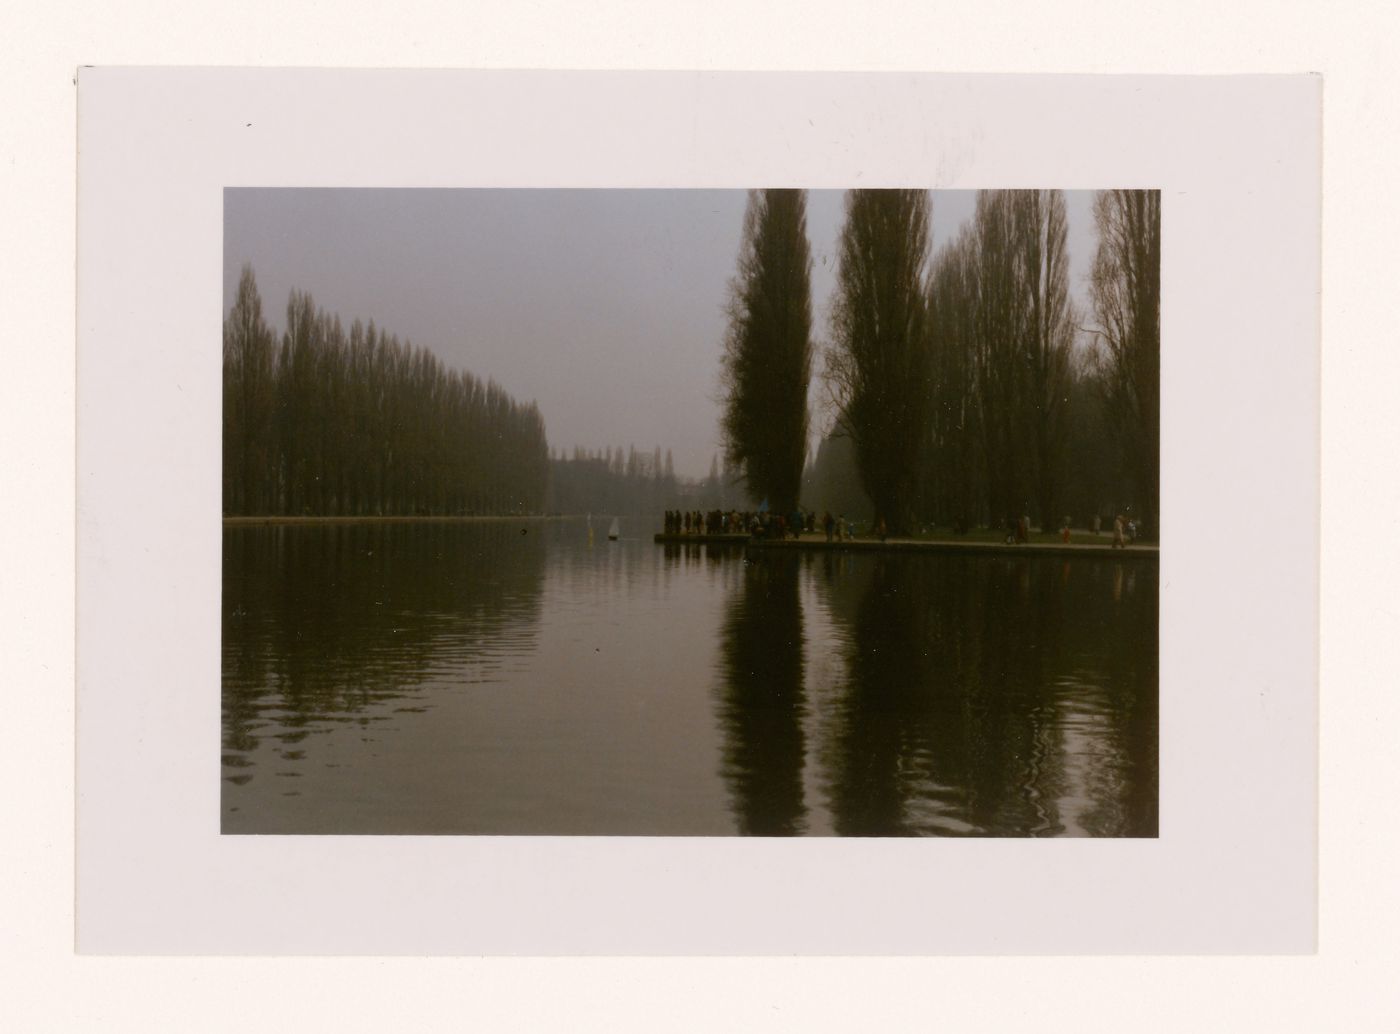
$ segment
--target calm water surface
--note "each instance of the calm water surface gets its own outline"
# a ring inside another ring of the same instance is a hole
[[[225,528],[224,532],[222,829],[227,833],[451,833],[458,834],[1155,836],[1157,832],[1158,569],[1154,562],[818,553],[751,554],[731,548],[654,545],[651,520],[623,520],[623,540],[609,544],[597,519],[591,546],[583,520]]]

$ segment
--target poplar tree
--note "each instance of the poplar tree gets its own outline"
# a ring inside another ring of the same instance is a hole
[[[884,520],[891,534],[909,533],[915,522],[914,506],[932,418],[932,362],[926,327],[925,269],[929,250],[930,199],[927,190],[854,190],[846,194],[846,218],[838,247],[837,295],[832,312],[832,343],[827,355],[827,379],[835,407],[838,428],[853,439],[863,484],[873,504],[875,521]]]
[[[976,236],[970,224],[935,258],[929,279],[930,340],[935,377],[935,409],[931,430],[931,449],[927,497],[930,506],[943,521],[964,527],[983,512],[982,483],[978,480],[981,439],[977,398],[975,315],[978,285]]]
[[[1059,526],[1069,425],[1067,417],[1071,351],[1077,319],[1068,292],[1067,218],[1063,193],[1058,190],[1013,191],[1017,215],[1024,303],[1028,308],[1021,358],[1025,368],[1021,408],[1030,455],[1030,489],[1043,530]]]
[[[806,230],[806,191],[778,189],[749,192],[737,273],[731,284],[722,378],[726,398],[722,426],[726,463],[738,469],[752,499],[766,499],[777,512],[791,512],[798,504],[806,452],[809,418],[807,399],[812,367],[810,276],[811,260]]]
[[[971,295],[978,416],[987,476],[988,506],[995,527],[1005,519],[1017,520],[1029,502],[1030,474],[1030,451],[1024,439],[1025,355],[1028,315],[1020,266],[1019,226],[1011,191],[979,191],[974,218],[976,286]]]
[[[1098,192],[1093,209],[1100,238],[1092,272],[1091,295],[1095,315],[1106,414],[1136,496],[1148,534],[1155,537],[1159,531],[1160,360],[1160,289],[1161,223],[1159,191],[1115,190]]]
[[[273,334],[263,316],[261,299],[251,266],[244,264],[234,303],[224,322],[223,344],[224,430],[223,508],[226,513],[267,513],[275,503],[275,483],[273,477],[274,442],[272,432],[272,417],[276,391],[274,361]]]

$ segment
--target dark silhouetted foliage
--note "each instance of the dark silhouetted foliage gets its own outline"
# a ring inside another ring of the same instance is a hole
[[[839,430],[854,439],[864,488],[874,504],[874,519],[886,521],[891,534],[905,533],[914,527],[916,498],[933,412],[932,356],[926,326],[925,270],[929,248],[930,199],[927,190],[855,190],[846,195],[846,220],[840,238],[836,296],[832,316],[832,344],[827,354],[827,380],[833,396]]]
[[[1048,529],[1061,518],[1059,499],[1064,472],[1067,429],[1065,406],[1075,322],[1068,296],[1067,220],[1061,191],[1011,190],[979,193],[972,240],[976,287],[971,300],[973,348],[991,511],[994,518],[1029,513]]]
[[[807,401],[812,365],[810,279],[811,258],[806,229],[806,192],[798,190],[750,191],[736,276],[732,282],[724,362],[725,408],[722,425],[727,460],[739,470],[753,498],[766,499],[778,512],[791,512],[798,500],[806,448],[809,419]]]
[[[1139,192],[1102,193],[1096,206],[1101,238],[1093,288],[1100,346],[1075,345],[1081,317],[1070,299],[1067,208],[1061,191],[980,191],[973,220],[933,258],[926,276],[920,274],[927,248],[926,202],[918,192],[856,191],[849,194],[826,375],[835,417],[835,438],[825,441],[804,482],[804,498],[819,507],[856,505],[874,522],[884,517],[890,528],[1000,526],[1025,514],[1046,531],[1058,529],[1066,518],[1079,527],[1120,512],[1143,517],[1150,534],[1156,518],[1157,458],[1159,221],[1151,198]],[[839,454],[832,445],[848,435],[854,449]],[[871,501],[861,503],[851,464]],[[922,291],[922,307],[910,292]]]
[[[1131,480],[1149,536],[1156,537],[1159,530],[1160,423],[1160,292],[1161,220],[1159,191],[1114,190],[1099,192],[1093,206],[1100,240],[1093,267],[1092,290],[1106,414],[1111,432],[1119,446],[1125,471]]]

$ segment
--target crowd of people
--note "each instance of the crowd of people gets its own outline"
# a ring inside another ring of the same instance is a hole
[[[753,538],[770,539],[800,538],[802,534],[824,533],[827,541],[841,541],[854,538],[855,526],[842,515],[834,516],[828,511],[819,516],[815,511],[804,511],[800,507],[787,515],[765,511],[712,510],[708,511],[665,511],[664,530],[667,535],[747,535]]]

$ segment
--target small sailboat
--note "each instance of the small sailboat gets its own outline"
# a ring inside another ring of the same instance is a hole
[[[620,532],[620,527],[618,518],[614,517],[608,531],[608,538],[610,541],[614,541],[618,540]]]

